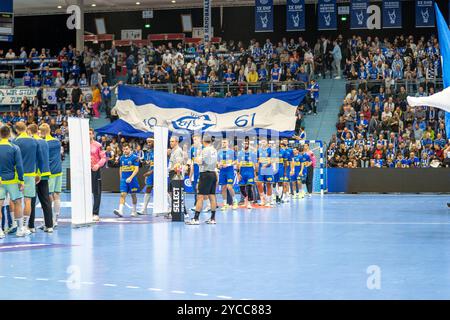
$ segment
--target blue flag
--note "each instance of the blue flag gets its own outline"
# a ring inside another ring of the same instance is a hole
[[[273,32],[273,0],[255,0],[255,32]]]
[[[318,0],[318,30],[337,30],[337,9],[336,0]]]
[[[305,31],[305,0],[287,0],[286,8],[287,12],[287,21],[286,23],[287,27],[287,31]]]
[[[384,0],[383,3],[383,28],[401,28],[402,26],[402,10],[401,1],[399,0]]]
[[[441,61],[449,61],[450,57],[450,31],[448,26],[437,4],[434,4],[435,10],[438,33],[439,46],[441,55]],[[442,67],[443,79],[444,89],[450,86],[450,63],[441,63]],[[445,118],[447,138],[448,139],[450,135],[450,113],[446,111]]]
[[[433,6],[434,1],[432,0],[416,0],[416,27],[434,27],[435,23],[435,16]]]

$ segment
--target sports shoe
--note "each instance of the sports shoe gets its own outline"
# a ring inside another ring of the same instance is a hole
[[[229,209],[229,205],[228,204],[224,204],[221,209],[223,211],[227,211]]]
[[[6,236],[3,230],[1,228],[0,230],[0,239],[4,239]]]
[[[26,233],[24,229],[23,228],[21,229],[17,229],[16,236],[19,237],[25,237],[26,235]]]
[[[210,219],[204,222],[207,224],[216,224],[216,221],[212,219]]]
[[[132,213],[131,211],[131,217],[137,217],[138,216],[137,212],[133,211]]]
[[[99,215],[93,215],[93,221],[95,222],[99,222],[100,220]]]
[[[142,210],[144,211],[138,212],[136,213],[139,215],[148,215],[148,213],[146,209]]]
[[[23,231],[25,235],[26,236],[32,235],[31,234],[32,232],[27,228],[29,227],[23,227]]]
[[[193,206],[190,210],[193,212],[197,211],[196,210],[195,206],[194,208]]]
[[[272,207],[273,205],[273,203],[269,202],[268,201],[265,205],[265,207]]]
[[[187,220],[189,220],[190,217],[188,213],[185,213],[184,215],[184,219]]]
[[[32,233],[36,233],[36,228],[29,228],[30,232]]]
[[[247,209],[252,209],[253,208],[251,204],[250,203],[247,205]]]
[[[239,206],[238,203],[238,202],[236,199],[233,203],[232,209],[235,210],[237,210]]]
[[[201,224],[199,222],[199,220],[197,220],[193,218],[193,219],[190,220],[185,222],[186,225],[197,225]]]
[[[50,228],[44,227],[44,232],[49,233],[53,233],[54,229],[52,228]]]
[[[116,210],[113,211],[113,213],[119,217],[123,217],[123,215],[124,214],[120,213],[120,211],[116,209]]]

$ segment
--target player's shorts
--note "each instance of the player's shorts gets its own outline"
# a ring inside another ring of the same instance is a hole
[[[274,177],[275,176],[271,175],[258,174],[258,182],[261,182],[270,183],[274,182]]]
[[[285,173],[289,173],[286,171],[290,169],[282,165],[281,164],[278,168],[278,170],[274,176],[274,182],[289,182],[289,176]]]
[[[217,176],[215,172],[211,171],[206,171],[208,172],[204,172],[200,173],[198,188],[198,194],[203,195],[214,195],[216,192]]]
[[[128,194],[137,193],[139,190],[139,184],[137,178],[138,177],[134,177],[130,183],[128,183],[127,184],[126,179],[121,179],[120,182],[120,192],[123,193],[130,193]]]
[[[234,182],[234,170],[233,166],[231,166],[224,168],[220,169],[219,174],[219,185],[226,185],[231,184],[231,186]]]
[[[242,172],[241,170],[241,178],[239,182],[239,185],[253,185],[255,181],[255,176],[253,171],[251,172]]]
[[[23,195],[19,188],[18,184],[0,184],[0,200],[5,200],[8,194],[12,202],[13,201],[23,198]]]
[[[148,176],[147,176],[145,180],[145,183],[147,187],[152,187],[154,183],[153,180],[154,182],[154,178],[153,174]]]
[[[36,181],[34,176],[24,176],[24,192],[23,190],[24,197],[28,198],[32,198],[36,196]]]
[[[62,187],[62,175],[58,175],[60,176],[54,176],[49,178],[49,192],[50,194],[55,193],[61,193]]]
[[[292,182],[301,181],[301,177],[299,173],[300,172],[295,172],[293,176],[292,174],[290,177],[290,181]]]

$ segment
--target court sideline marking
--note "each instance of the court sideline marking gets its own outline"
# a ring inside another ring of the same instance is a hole
[[[199,296],[204,297],[208,297],[210,296],[221,299],[234,299],[230,296],[220,295],[213,295],[205,293],[192,293],[180,290],[166,290],[159,288],[155,288],[151,287],[147,289],[143,289],[141,286],[127,285],[122,286],[112,283],[105,283],[101,286],[106,287],[116,288],[115,287],[130,289],[141,289],[149,291],[160,292],[166,292],[178,295],[182,295],[185,294]],[[40,278],[30,279],[26,277],[20,276],[10,276],[0,275],[0,279],[7,279],[5,280],[12,279],[17,280],[40,281],[52,281],[58,283],[66,283],[66,287],[68,283],[77,283],[69,280],[59,280],[44,278]],[[80,281],[79,284],[86,285],[95,285],[95,282]],[[240,300],[252,300],[247,298],[239,299]],[[76,290],[75,288],[71,290]]]

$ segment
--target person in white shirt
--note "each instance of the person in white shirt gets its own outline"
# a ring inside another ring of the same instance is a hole
[[[6,53],[5,58],[8,59],[12,59],[16,58],[15,52],[11,49],[8,49],[10,50]]]

